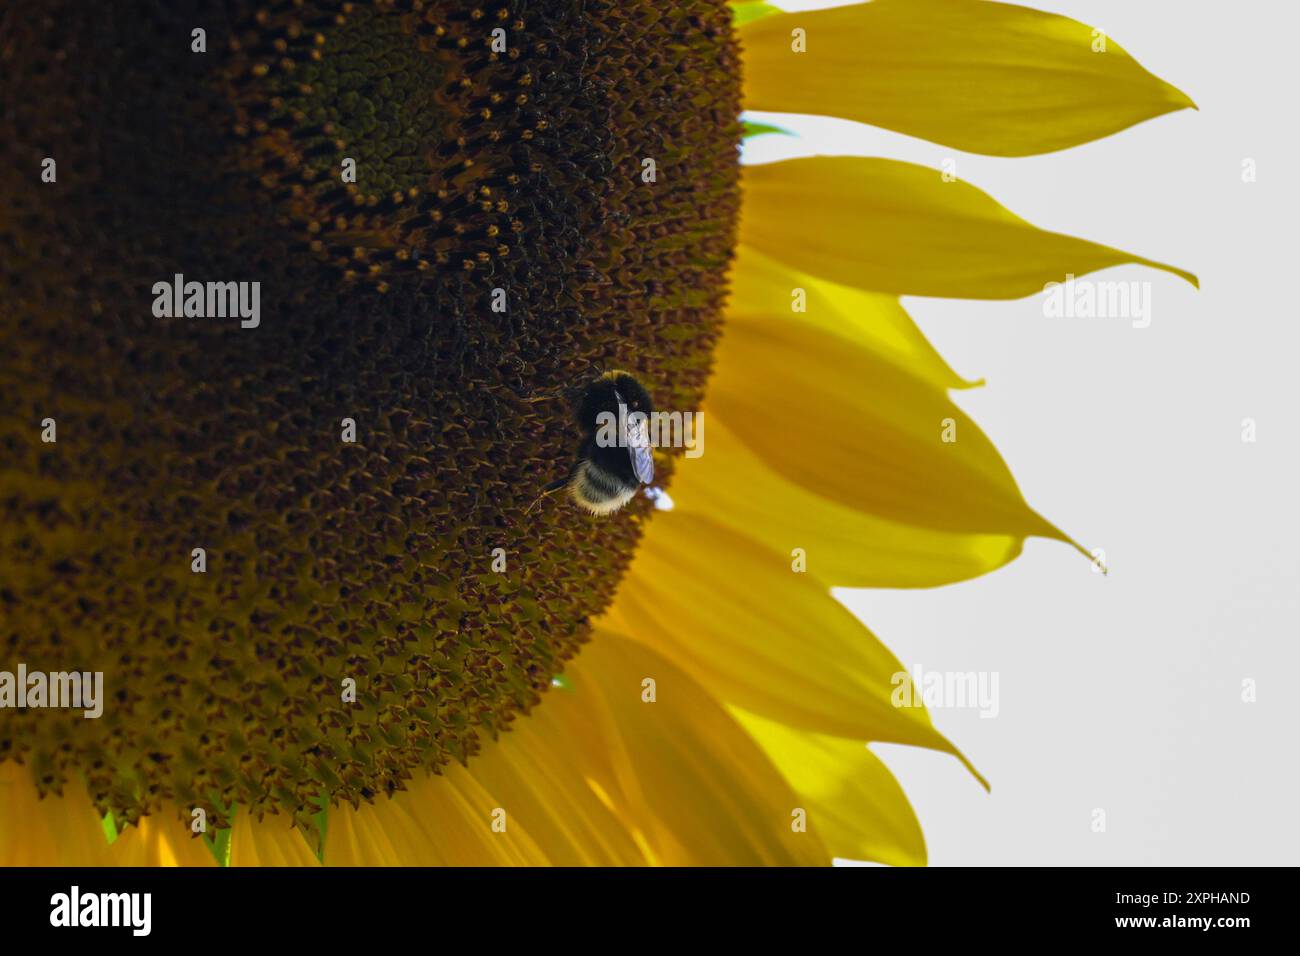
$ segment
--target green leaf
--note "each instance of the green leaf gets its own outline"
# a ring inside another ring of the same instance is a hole
[[[741,0],[741,2],[733,2],[733,26],[738,27],[770,15],[784,12],[773,5],[763,2],[748,2]]]
[[[744,130],[742,138],[747,139],[756,136],[766,134],[794,135],[787,130],[773,125],[746,120],[742,120],[742,124]]]

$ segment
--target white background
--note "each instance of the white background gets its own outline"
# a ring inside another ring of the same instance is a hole
[[[762,136],[746,145],[747,163],[813,153],[882,155],[940,168],[943,158],[957,159],[957,173],[1033,223],[1191,269],[1201,278],[1201,292],[1169,274],[1129,266],[1093,276],[1152,284],[1152,325],[1137,330],[1128,319],[1046,319],[1041,295],[1006,303],[907,298],[904,304],[958,373],[988,385],[954,395],[1004,454],[1031,505],[1090,547],[1103,547],[1112,572],[1105,578],[1065,545],[1032,539],[1014,564],[980,579],[936,590],[840,592],[840,596],[910,668],[999,672],[1000,714],[984,720],[973,710],[933,710],[933,719],[992,782],[989,795],[950,756],[912,748],[873,744],[902,782],[926,832],[931,864],[1295,864],[1300,857],[1298,542],[1300,526],[1296,368],[1300,355],[1295,279],[1300,270],[1296,173],[1299,13],[1290,2],[1057,1],[1033,4],[1104,29],[1145,67],[1186,92],[1199,105],[1072,150],[1026,159],[984,158],[846,121],[749,113],[800,132],[800,138]],[[1258,702],[1241,702],[1245,678],[1257,681]],[[1244,158],[1257,161],[1258,181],[1242,183]],[[1257,421],[1257,442],[1242,443],[1244,418]],[[1106,832],[1091,830],[1095,807],[1106,811]]]

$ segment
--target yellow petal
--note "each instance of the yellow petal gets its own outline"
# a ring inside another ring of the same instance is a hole
[[[719,351],[718,370],[711,382],[708,405],[775,472],[815,493],[851,508],[893,521],[954,533],[1069,538],[1026,506],[1011,475],[994,446],[945,393],[862,350],[847,349],[841,340],[811,327],[774,319],[748,319],[729,324]]]
[[[789,556],[794,548],[802,548],[808,559],[807,573],[825,586],[866,587],[929,587],[977,577],[1009,562],[1020,554],[1023,540],[1015,535],[951,533],[890,521],[814,493],[777,473],[735,436],[723,418],[706,407],[705,452],[698,458],[678,461],[671,491],[675,514],[710,516],[730,529],[744,532],[777,554]]]
[[[609,806],[634,825],[651,861],[665,865],[827,865],[831,860],[817,834],[792,830],[792,812],[799,806],[796,794],[755,742],[705,688],[655,650],[598,628],[591,642],[564,672],[578,695],[590,695],[598,704],[591,710],[603,727],[613,760],[613,778],[597,782]],[[645,679],[654,680],[654,702],[644,702]]]
[[[1021,550],[1021,539],[1013,535],[952,534],[886,520],[821,496],[772,470],[738,438],[714,407],[706,408],[705,455],[678,461],[671,494],[678,511],[714,515],[719,522],[746,533],[781,554],[799,546],[813,556],[808,572],[827,585],[866,587],[913,587],[938,585],[977,576],[1012,560]],[[893,296],[865,292],[819,280],[787,267],[747,247],[741,247],[734,265],[728,315],[729,327],[767,318],[812,326],[821,334],[834,336],[848,354],[869,350],[872,360],[886,361],[941,389],[970,385],[948,367]],[[731,367],[727,373],[733,381],[753,370],[748,386],[754,395],[781,402],[759,370]],[[846,410],[842,428],[854,428]],[[834,415],[839,404],[826,408],[822,414]]]
[[[512,820],[506,810],[504,831],[493,830],[493,812],[502,808],[460,765],[452,765],[442,775],[422,774],[410,782],[408,790],[354,809],[348,805],[330,808],[324,858],[326,865],[357,866],[438,866],[543,865],[549,862],[518,821]]]
[[[257,821],[246,814],[236,817],[231,838],[230,866],[288,867],[319,866],[319,861],[301,833],[291,826],[289,816],[270,814]]]
[[[164,812],[141,819],[136,826],[125,828],[111,846],[112,864],[118,866],[162,866],[215,867],[217,863],[211,852],[201,838],[194,835],[185,822]]]
[[[963,150],[1001,156],[1019,156],[1054,151],[1107,136],[1149,118],[1195,105],[1187,96],[1145,70],[1113,40],[1077,21],[1026,7],[975,0],[875,0],[869,3],[762,18],[746,24],[741,31],[745,63],[744,102],[746,109],[839,116],[912,135]],[[792,30],[805,30],[806,52],[792,50]]]
[[[743,167],[744,197],[740,241],[794,268],[833,282],[879,292],[979,299],[1015,298],[1042,291],[1047,283],[1125,263],[1138,263],[1170,271],[1196,285],[1196,277],[1185,271],[1087,241],[1038,229],[1011,213],[979,189],[960,181],[944,182],[937,170],[892,160],[856,157],[814,157]]]
[[[919,745],[953,752],[951,746],[932,726],[925,708],[893,706],[894,676],[906,672],[896,658],[816,580],[793,569],[788,554],[777,553],[703,515],[688,515],[675,510],[658,515],[641,542],[608,620],[630,638],[667,656],[725,703],[804,730],[835,736]]]
[[[811,323],[822,330],[848,339],[855,348],[865,348],[940,388],[967,388],[977,383],[959,377],[933,347],[894,295],[869,292],[829,282],[790,268],[750,247],[740,246],[732,271],[731,290],[727,313],[730,320],[752,316],[780,316],[791,321]]]
[[[28,768],[10,760],[0,761],[0,866],[110,866],[113,861],[99,815],[81,787],[71,782],[65,786],[63,795],[49,794],[40,798]]]
[[[817,832],[834,857],[904,866],[918,866],[926,863],[926,849],[921,829],[908,799],[887,767],[862,742],[801,732],[740,710],[734,713],[797,790],[808,814],[808,826]]]
[[[485,743],[481,752],[470,760],[468,771],[494,802],[525,828],[553,866],[634,866],[650,864],[643,842],[638,842],[635,824],[617,815],[605,799],[616,786],[610,745],[603,722],[593,716],[593,708],[600,706],[591,687],[576,691],[568,678],[562,687],[552,689],[538,708],[513,722],[497,741]]]
[[[65,785],[63,795],[52,794],[40,797],[27,768],[12,761],[0,762],[0,866],[215,866],[215,860],[201,840],[193,838],[185,823],[165,813],[143,818],[137,826],[126,827],[110,846],[101,819],[81,785],[71,781]]]
[[[615,862],[629,864],[705,865],[826,863],[830,860],[817,838],[789,830],[794,794],[757,745],[716,701],[679,669],[657,655],[609,632],[600,632],[565,671],[565,689],[554,689],[542,706],[461,766],[413,782],[410,791],[359,809],[335,808],[330,812],[325,861],[335,865],[477,865]],[[658,702],[643,704],[641,680],[648,676],[658,681]],[[505,811],[506,833],[492,832],[492,813]]]

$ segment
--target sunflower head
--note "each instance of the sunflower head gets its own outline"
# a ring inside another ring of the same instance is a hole
[[[462,760],[536,704],[613,596],[649,503],[640,498],[623,517],[597,522],[566,505],[523,516],[542,486],[571,467],[579,438],[562,407],[527,399],[581,381],[593,367],[628,367],[674,408],[697,406],[718,330],[738,211],[739,74],[728,12],[723,5],[416,3],[234,4],[220,12],[185,3],[105,10],[69,3],[6,12],[7,84],[27,92],[8,104],[0,155],[9,169],[56,157],[58,181],[38,190],[7,176],[0,225],[0,268],[8,299],[0,321],[0,348],[11,357],[0,380],[3,540],[0,550],[0,637],[9,657],[46,670],[104,671],[109,702],[100,721],[48,711],[0,711],[0,758],[30,763],[42,791],[84,781],[98,809],[127,824],[163,807],[204,807],[217,827],[232,811],[288,811],[306,828],[321,805],[393,793],[414,773]],[[221,318],[155,318],[149,288],[179,275],[187,282],[258,281],[261,319],[255,330]],[[46,444],[32,423],[55,419],[58,441]]]
[[[716,1],[456,2],[126,3],[92,9],[70,0],[10,0],[0,13],[0,166],[0,334],[0,863],[212,861],[189,823],[202,808],[220,860],[245,863],[824,863],[833,857],[923,863],[925,844],[906,798],[867,740],[955,750],[921,708],[894,703],[901,663],[832,596],[832,587],[924,588],[972,578],[1012,561],[1030,535],[1072,540],[1028,505],[1000,454],[948,394],[968,385],[934,352],[899,297],[1019,298],[1060,279],[1130,262],[1191,273],[1029,224],[950,170],[851,155],[737,166],[741,109],[843,116],[968,152],[1017,157],[1067,148],[1192,104],[1096,29],[1023,6],[980,0],[881,0],[784,16],[765,3]],[[596,458],[590,433],[598,411],[696,410],[708,378],[709,456],[681,467],[619,452],[625,493],[672,478],[672,504],[650,521],[646,495],[599,519],[539,493]],[[103,714],[7,703],[5,666],[105,675]],[[239,289],[240,316],[223,309],[215,287]],[[258,318],[241,322],[247,285]]]

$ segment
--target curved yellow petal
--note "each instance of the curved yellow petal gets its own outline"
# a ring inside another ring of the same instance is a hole
[[[926,847],[920,825],[900,785],[882,761],[861,742],[801,732],[737,709],[734,713],[799,793],[808,814],[808,826],[816,831],[835,858],[871,861],[899,866],[920,866],[926,863]]]
[[[997,449],[945,393],[862,350],[848,350],[840,339],[813,328],[775,319],[752,318],[730,323],[719,348],[718,370],[711,382],[708,405],[771,468],[789,481],[849,507],[893,521],[954,533],[1049,537],[1070,540],[1027,506]]]
[[[802,548],[807,560],[807,573],[826,586],[911,588],[936,586],[977,577],[1008,563],[1020,554],[1023,540],[1016,535],[953,533],[890,521],[820,495],[777,473],[743,443],[722,417],[706,407],[705,453],[697,459],[678,460],[671,491],[675,514],[710,516],[727,527],[747,534],[778,555],[790,555],[794,548]]]
[[[827,585],[866,587],[924,587],[968,579],[1005,564],[1021,552],[1020,537],[1004,534],[957,534],[890,521],[824,497],[773,471],[739,439],[724,417],[706,403],[706,454],[677,462],[671,495],[678,511],[710,514],[727,526],[745,532],[780,554],[800,546],[811,558],[809,572]],[[872,359],[889,362],[940,389],[971,385],[950,370],[894,296],[871,293],[819,280],[790,268],[748,247],[740,247],[733,269],[728,326],[767,319],[812,325],[820,334],[832,335],[849,354],[867,350]],[[733,380],[754,371],[748,386],[754,395],[783,401],[757,369],[730,368]],[[834,415],[838,405],[826,408],[822,414]],[[847,412],[842,427],[853,428]],[[720,360],[730,363],[734,357],[723,353]]]
[[[596,781],[604,799],[621,818],[631,822],[650,862],[664,865],[827,865],[831,859],[815,833],[793,831],[792,814],[799,804],[795,793],[755,742],[705,687],[652,648],[598,627],[592,641],[564,672],[576,695],[589,695],[595,703],[592,716],[601,723],[612,760],[612,777]],[[647,679],[653,680],[654,702],[645,701]]]
[[[101,819],[83,788],[73,781],[65,785],[63,795],[50,793],[41,798],[27,768],[12,761],[0,762],[0,866],[215,866],[215,861],[202,840],[193,838],[185,823],[164,813],[142,818],[136,826],[126,827],[110,846]]]
[[[643,841],[639,841],[635,824],[617,814],[607,801],[609,792],[616,789],[610,742],[603,722],[593,717],[593,708],[599,706],[590,687],[576,692],[570,676],[525,717],[515,720],[497,741],[485,742],[480,753],[469,760],[468,772],[491,798],[526,829],[553,866],[637,866],[650,864]]]
[[[758,746],[714,699],[687,675],[654,652],[604,630],[566,668],[563,688],[554,689],[542,706],[461,766],[411,782],[410,791],[358,808],[331,809],[324,862],[333,865],[515,865],[610,863],[682,865],[825,864],[830,858],[817,838],[789,830],[796,797]],[[642,702],[642,679],[657,681],[657,702]],[[493,812],[504,812],[505,833],[492,830]]]
[[[270,814],[258,821],[243,814],[235,819],[231,837],[230,866],[292,867],[319,866],[319,861],[301,833],[292,826],[289,816]]]
[[[141,819],[137,825],[125,828],[110,847],[112,862],[114,866],[160,866],[213,867],[218,864],[202,839],[194,835],[184,821],[159,813]]]
[[[748,316],[780,316],[791,321],[810,323],[822,330],[848,339],[855,348],[865,348],[940,388],[966,388],[978,383],[959,377],[941,357],[894,295],[870,292],[823,280],[789,267],[755,249],[741,245],[733,265],[727,313],[731,321]]]
[[[827,280],[877,292],[977,299],[1016,298],[1042,291],[1047,283],[1117,265],[1133,262],[1165,270],[1198,284],[1192,273],[1087,241],[1039,229],[1014,215],[977,188],[961,181],[945,182],[936,170],[894,160],[842,156],[804,158],[743,167],[744,200],[740,232],[741,242],[792,267]]]
[[[723,702],[801,729],[834,736],[910,744],[951,751],[951,746],[932,726],[925,708],[893,706],[894,676],[906,671],[893,655],[814,578],[794,570],[788,553],[775,552],[703,515],[688,515],[675,510],[658,515],[643,539],[608,618],[610,626],[669,657]]]
[[[1194,105],[1186,95],[1144,69],[1112,39],[1078,21],[1021,6],[977,0],[875,0],[869,3],[762,18],[745,24],[741,30],[745,64],[744,102],[746,109],[839,116],[908,134],[966,151],[1001,156],[1021,156],[1054,151],[1104,137],[1145,120]],[[794,52],[792,30],[805,31],[805,52]]]
[[[519,822],[511,819],[507,809],[503,829],[494,829],[494,812],[502,808],[461,765],[451,765],[442,775],[423,774],[410,781],[407,790],[356,808],[346,805],[330,808],[324,856],[326,866],[435,866],[544,865],[549,862]]]
[[[74,783],[67,784],[62,795],[52,793],[40,796],[28,768],[10,760],[0,761],[0,866],[110,866],[114,863],[101,821],[84,789]]]

